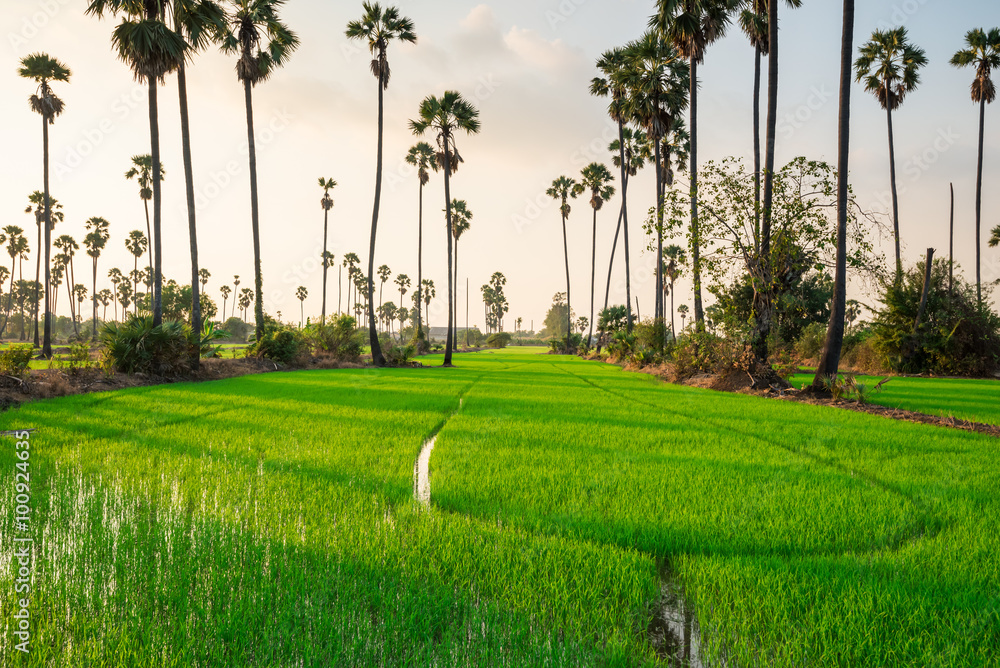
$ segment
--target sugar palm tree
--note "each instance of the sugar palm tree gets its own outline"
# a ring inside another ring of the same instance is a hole
[[[590,315],[588,319],[590,326],[588,333],[587,343],[588,347],[592,338],[593,330],[594,303],[596,274],[596,247],[597,213],[602,207],[605,201],[609,200],[616,193],[613,185],[614,177],[605,165],[595,162],[585,167],[581,173],[581,186],[591,194],[590,204],[593,210],[592,261],[592,274],[590,300]]]
[[[222,317],[221,321],[225,323],[226,317],[225,318],[226,311],[226,305],[229,297],[232,293],[232,289],[227,285],[222,285],[219,290],[223,298],[223,302]]]
[[[458,243],[460,239],[470,228],[473,215],[465,200],[460,200],[456,199],[452,201],[452,234],[454,241],[454,277],[456,292],[459,285],[458,278],[459,274],[458,269]],[[458,343],[457,330],[458,325],[457,314],[458,308],[457,299],[454,307],[453,339],[457,348]]]
[[[97,338],[97,308],[99,296],[96,286],[98,260],[110,237],[109,228],[109,223],[106,219],[99,217],[91,217],[86,223],[87,234],[84,239],[84,244],[87,249],[87,253],[92,259],[92,271],[93,323],[92,337]]]
[[[115,311],[115,321],[118,322],[118,313],[117,309],[118,301],[119,287],[126,279],[119,268],[113,268],[108,272],[108,277],[113,286],[112,295]]]
[[[189,113],[187,97],[186,74],[187,61],[210,44],[221,40],[225,32],[225,12],[219,3],[212,0],[173,0],[174,30],[184,40],[186,57],[181,59],[177,69],[182,146],[182,159],[184,168],[192,278],[191,326],[194,339],[200,338],[202,327],[201,295],[204,290],[199,290],[200,269],[198,256],[197,223]],[[193,355],[191,361],[192,369],[197,370],[200,365],[200,355]]]
[[[430,303],[436,296],[436,291],[434,281],[431,279],[423,279],[421,282],[421,287],[420,294],[422,297],[423,306],[426,313]],[[429,336],[430,326],[428,321],[428,340]]]
[[[991,237],[988,243],[990,247],[997,247],[1000,243],[1000,224],[991,230]]]
[[[103,310],[101,319],[105,322],[107,321],[106,315],[108,306],[112,303],[114,296],[110,289],[104,288],[98,294],[98,300],[102,306]]]
[[[847,242],[849,180],[849,165],[852,63],[855,14],[855,0],[844,0],[841,63],[838,162],[838,215],[835,281],[830,320],[826,339],[817,370],[811,386],[814,391],[822,391],[824,380],[833,377],[838,373],[845,329],[846,306]]]
[[[894,111],[899,108],[907,95],[916,89],[920,81],[919,70],[928,63],[924,51],[910,43],[905,26],[892,30],[876,30],[869,41],[860,48],[860,55],[855,64],[857,81],[864,83],[866,91],[873,94],[887,114],[889,145],[890,181],[893,211],[893,223],[895,247],[896,273],[897,280],[901,279],[902,271],[894,143],[892,119]]]
[[[49,187],[49,140],[48,127],[64,111],[64,103],[51,89],[50,82],[69,82],[72,73],[65,65],[43,53],[36,53],[25,57],[20,61],[19,76],[33,80],[37,85],[36,92],[29,97],[29,103],[32,110],[42,117],[43,171],[44,247],[44,253],[40,253],[40,257],[44,256],[46,308],[44,319],[42,354],[47,360],[52,358],[51,339],[51,309],[49,304],[50,286],[50,268],[51,232],[53,225],[52,209],[54,201],[51,197]]]
[[[992,71],[1000,67],[1000,29],[994,28],[987,32],[981,29],[975,29],[967,32],[965,48],[957,52],[949,62],[956,67],[975,66],[976,76],[971,87],[971,99],[980,106],[976,205],[976,269],[977,299],[982,308],[981,267],[981,238],[982,180],[984,157],[985,107],[996,99],[996,88],[992,76]]]
[[[394,281],[395,285],[398,287],[400,295],[400,303],[404,304],[403,298],[411,284],[411,279],[405,274],[398,274]],[[390,317],[390,321],[394,319],[395,309],[394,305]]]
[[[669,282],[669,286],[671,305],[671,332],[676,339],[675,312],[674,306],[675,282],[681,275],[682,271],[681,267],[686,263],[686,255],[684,249],[677,245],[671,244],[663,249],[664,272]]]
[[[363,2],[364,14],[360,20],[350,21],[345,32],[348,38],[366,41],[372,56],[370,70],[377,80],[378,98],[378,140],[375,190],[370,239],[367,279],[367,298],[370,305],[373,300],[374,274],[377,230],[382,183],[384,92],[388,86],[391,74],[387,53],[389,44],[394,41],[416,43],[413,21],[400,15],[398,8],[392,6],[384,8],[377,2]],[[373,364],[380,367],[387,365],[378,341],[374,309],[369,309],[370,340]]]
[[[3,324],[0,328],[0,333],[5,330],[14,302],[14,286],[15,278],[18,274],[17,269],[19,259],[22,266],[29,250],[28,240],[23,234],[23,229],[14,225],[7,225],[0,232],[0,244],[7,243],[7,253],[11,258],[10,285],[8,291],[8,302],[4,311],[4,319]]]
[[[381,307],[383,300],[382,296],[383,294],[384,283],[391,278],[392,272],[388,265],[383,264],[378,269],[377,274],[380,281],[379,302],[379,307]]]
[[[331,178],[327,178],[319,177],[319,186],[323,189],[324,193],[321,203],[321,207],[324,211],[323,252],[322,300],[321,315],[321,321],[325,322],[326,315],[327,293],[327,277],[331,259],[327,250],[328,236],[328,223],[329,211],[334,207],[334,201],[330,196],[330,191],[338,185],[336,181]]]
[[[424,187],[429,181],[429,168],[437,171],[439,167],[436,161],[434,149],[427,142],[419,142],[410,148],[405,159],[407,163],[417,168],[417,174],[419,182],[418,201],[418,273],[416,295],[416,316],[414,338],[419,341],[424,338],[422,327],[422,289],[423,285],[422,270],[422,231],[423,191]]]
[[[694,286],[694,315],[698,329],[704,328],[704,312],[702,304],[700,240],[698,225],[698,190],[697,173],[698,122],[697,91],[698,87],[697,66],[703,62],[707,47],[725,34],[733,13],[741,0],[657,0],[657,13],[651,18],[650,25],[658,30],[661,36],[672,44],[683,58],[687,58],[690,65],[689,90],[689,105],[690,119],[688,125],[691,139],[690,162],[692,237],[692,267]]]
[[[241,282],[239,275],[234,275],[233,286],[233,292],[234,306],[232,315],[235,316],[236,304],[238,298],[240,294],[238,287]]]
[[[350,313],[351,309],[351,287],[356,266],[360,264],[360,259],[356,253],[350,252],[343,256],[342,266],[348,270],[347,312]]]
[[[633,324],[631,305],[631,271],[628,235],[627,198],[628,178],[636,173],[630,170],[634,165],[636,170],[642,167],[641,162],[631,164],[626,153],[631,144],[636,138],[631,128],[626,127],[628,90],[623,73],[629,66],[630,60],[625,50],[620,48],[616,48],[604,53],[598,60],[596,65],[602,76],[592,78],[590,89],[591,94],[600,97],[611,97],[608,113],[618,126],[618,140],[612,144],[610,150],[619,153],[614,163],[620,170],[622,200],[621,211],[612,249],[605,303],[606,309],[616,247],[620,230],[624,227],[625,273],[627,321],[627,331],[631,332]]]
[[[129,66],[136,80],[147,84],[151,149],[150,153],[152,178],[153,222],[150,243],[153,260],[152,311],[154,324],[159,325],[162,320],[161,292],[162,282],[161,226],[162,218],[162,200],[160,179],[155,177],[161,170],[160,156],[157,89],[167,74],[177,69],[185,58],[185,41],[166,24],[168,0],[91,0],[86,11],[102,19],[106,12],[125,17],[112,33],[112,44],[120,60]]]
[[[125,240],[125,245],[127,249],[134,257],[134,267],[133,274],[138,275],[138,270],[137,264],[139,258],[145,253],[148,247],[148,240],[140,230],[133,230]],[[137,279],[133,279],[133,293],[137,292]]]
[[[210,271],[206,268],[199,268],[197,275],[197,280],[196,282],[200,283],[202,291],[204,291],[211,276]]]
[[[264,82],[279,68],[284,65],[299,43],[298,37],[280,20],[279,11],[285,4],[285,0],[229,0],[232,8],[229,18],[229,30],[222,41],[223,50],[227,53],[239,55],[236,68],[237,78],[243,84],[247,124],[250,182],[252,234],[254,250],[255,308],[255,327],[257,340],[262,340],[264,324],[257,171],[257,161],[253,118],[252,89],[257,85]]]
[[[152,159],[150,155],[137,155],[132,157],[132,166],[125,174],[126,179],[136,179],[139,186],[139,196],[144,206],[147,229],[146,233],[148,241],[153,239],[149,207],[149,202],[153,199],[152,180]],[[152,273],[153,270],[153,244],[149,246],[148,265]],[[165,178],[165,169],[161,163],[160,168],[160,182]]]
[[[300,301],[300,328],[304,327],[304,300],[308,297],[308,292],[307,288],[303,286],[299,286],[296,291],[296,296]]]
[[[582,193],[582,187],[573,179],[565,176],[561,176],[554,180],[551,186],[546,192],[548,196],[560,202],[560,208],[564,246],[564,251],[567,286],[566,296],[567,300],[567,328],[566,349],[568,353],[570,346],[570,339],[572,327],[570,299],[571,289],[568,247],[568,240],[566,222],[571,210],[569,199],[575,198]]]
[[[43,225],[46,219],[45,195],[40,191],[35,191],[29,195],[29,203],[25,212],[34,214],[37,230],[38,240],[36,258],[36,272],[34,286],[37,290],[41,284],[41,262],[44,254],[43,249]],[[61,204],[54,198],[49,197],[49,218],[51,225],[47,226],[50,234],[45,238],[49,239],[56,223],[64,221],[64,214]],[[33,300],[34,311],[33,315],[34,321],[34,343],[36,347],[40,346],[39,310],[41,299],[40,295],[36,295]]]
[[[75,274],[73,259],[77,250],[79,250],[79,244],[69,235],[62,235],[53,242],[54,246],[59,249],[66,258],[67,271],[66,282],[70,303],[71,316],[73,320],[75,333],[79,336],[79,331],[77,325],[76,312],[74,304]]]
[[[452,351],[454,347],[454,341],[452,336],[454,295],[456,287],[453,282],[452,216],[450,186],[450,178],[457,168],[462,159],[455,145],[455,134],[462,129],[468,134],[477,134],[481,128],[478,110],[459,93],[454,91],[446,91],[442,97],[429,96],[421,103],[418,120],[410,120],[410,127],[415,135],[422,135],[430,130],[435,133],[438,147],[437,160],[444,173],[446,212],[446,227],[449,287],[448,292],[449,321],[443,366],[452,367]]]
[[[663,202],[666,180],[663,166],[669,162],[662,154],[663,148],[672,146],[671,135],[679,128],[678,121],[688,99],[689,66],[679,57],[677,51],[655,31],[649,31],[639,40],[628,45],[629,67],[620,74],[629,89],[627,111],[634,120],[645,129],[653,148],[655,170],[657,253],[662,253],[663,233]],[[663,316],[662,289],[663,281],[662,273],[657,265],[654,319],[660,320]],[[692,240],[696,240],[697,228],[696,219],[692,224]]]

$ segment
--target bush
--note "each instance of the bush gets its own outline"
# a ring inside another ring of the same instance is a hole
[[[694,332],[679,338],[672,350],[672,360],[675,366],[675,373],[678,380],[689,378],[700,373],[717,373],[747,366],[747,362],[744,358],[746,354],[746,348],[730,340],[721,338],[706,332]]]
[[[229,318],[220,327],[228,333],[227,341],[237,343],[246,343],[250,334],[253,332],[254,328],[250,325],[239,318],[234,316]]]
[[[512,340],[512,335],[508,332],[498,332],[489,336],[486,343],[489,348],[499,349],[506,348]]]
[[[582,342],[582,335],[578,334],[572,334],[568,340],[565,338],[557,338],[549,339],[548,343],[551,353],[560,354],[576,354]]]
[[[21,378],[25,375],[33,355],[33,347],[29,344],[16,344],[0,350],[0,375],[3,375]]]
[[[82,369],[89,369],[91,366],[89,342],[80,341],[70,345],[70,352],[67,362],[68,369],[71,375],[75,375]]]
[[[306,349],[304,336],[299,330],[288,327],[267,327],[261,340],[255,341],[247,350],[246,355],[268,360],[287,365],[295,361]]]
[[[801,337],[796,342],[794,346],[795,352],[801,360],[814,360],[818,359],[824,348],[828,329],[828,325],[819,322],[815,322],[808,325],[803,329]],[[847,342],[845,339],[845,348]]]
[[[134,317],[122,324],[112,322],[105,325],[101,331],[100,340],[104,348],[104,366],[125,373],[143,373],[160,376],[178,375],[189,371],[192,357],[198,353],[198,347],[192,344],[190,326],[174,321],[166,321],[154,328],[151,314]]]
[[[347,315],[342,315],[328,322],[318,322],[309,325],[303,332],[307,346],[314,353],[325,353],[331,355],[340,360],[349,361],[357,361],[362,355],[365,343],[363,330],[357,330],[355,318]]]
[[[388,367],[401,367],[409,365],[416,354],[416,346],[412,344],[400,345],[390,340],[387,345],[382,346],[382,352]]]
[[[664,348],[668,329],[663,321],[657,322],[648,319],[640,323],[636,323],[633,332],[635,336],[635,347],[638,349],[649,349],[661,352]]]

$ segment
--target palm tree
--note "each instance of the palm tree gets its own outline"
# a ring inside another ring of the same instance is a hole
[[[146,252],[148,245],[148,240],[140,230],[133,230],[125,240],[125,245],[127,249],[134,257],[134,267],[133,274],[138,274],[138,269],[137,265],[139,257]],[[133,293],[137,292],[137,280],[133,278]]]
[[[303,286],[299,286],[296,291],[296,296],[300,301],[300,328],[304,327],[304,300],[308,297],[308,292],[307,288]]]
[[[823,352],[812,385],[813,391],[822,391],[824,379],[833,377],[838,373],[845,328],[846,304],[847,240],[849,180],[850,107],[855,5],[855,0],[844,0],[841,64],[838,158],[838,218],[835,284],[828,330]]]
[[[92,335],[96,341],[97,333],[97,307],[99,295],[96,286],[98,260],[109,239],[109,223],[106,219],[99,217],[92,217],[86,223],[87,234],[84,239],[84,244],[87,249],[87,253],[92,259],[92,266],[93,272],[92,279],[93,313],[93,328]]]
[[[174,0],[174,30],[185,42],[186,57],[181,59],[177,71],[182,144],[182,158],[184,170],[192,273],[192,300],[191,323],[193,336],[196,340],[200,338],[202,327],[201,294],[198,283],[200,272],[198,253],[196,208],[186,80],[186,61],[213,41],[220,42],[225,32],[225,12],[219,4],[212,0]],[[200,363],[200,355],[192,355],[191,364],[193,370],[198,370]]]
[[[975,66],[977,71],[971,89],[972,100],[980,105],[976,206],[976,269],[977,299],[982,308],[981,267],[981,237],[982,179],[984,156],[985,107],[996,99],[996,88],[992,78],[992,70],[1000,67],[1000,29],[995,28],[987,32],[981,29],[973,29],[966,34],[966,48],[957,52],[950,61],[953,66],[960,67]]]
[[[677,49],[681,56],[688,59],[690,65],[689,90],[690,174],[691,190],[692,266],[694,286],[694,301],[695,319],[698,329],[704,328],[704,311],[702,306],[700,236],[698,222],[697,144],[698,138],[697,109],[697,66],[703,62],[707,46],[724,36],[733,11],[741,0],[657,0],[657,14],[652,17],[650,24]]]
[[[139,196],[144,205],[147,230],[147,239],[153,240],[149,207],[149,201],[154,197],[151,185],[152,163],[152,157],[148,155],[137,155],[132,157],[133,166],[125,173],[125,178],[130,180],[136,178],[139,186]],[[152,273],[153,270],[153,250],[152,245],[149,249],[148,265]],[[160,181],[164,179],[165,171],[161,163],[160,168]]]
[[[116,268],[112,268],[108,274],[109,280],[113,286],[112,297],[114,302],[115,314],[115,321],[118,322],[118,314],[117,310],[119,287],[125,280],[125,278],[120,269]]]
[[[394,281],[394,282],[399,289],[401,304],[404,304],[403,298],[411,284],[411,279],[405,274],[399,274]],[[394,312],[395,306],[393,306],[392,314],[390,317],[390,323],[394,318]]]
[[[227,285],[220,286],[220,293],[223,297],[222,322],[225,322],[226,305],[229,297],[232,292],[231,288]]]
[[[327,178],[319,177],[319,186],[324,190],[324,195],[321,201],[321,207],[324,212],[323,255],[322,299],[321,316],[321,321],[325,323],[327,296],[327,283],[328,269],[332,260],[332,256],[327,252],[328,232],[328,223],[329,211],[334,207],[334,200],[330,197],[329,192],[338,185],[336,181],[331,178]]]
[[[21,77],[33,80],[38,84],[37,91],[28,98],[31,109],[42,117],[43,163],[44,252],[46,309],[44,320],[42,356],[50,360],[52,356],[51,343],[51,309],[49,304],[50,288],[50,266],[51,230],[53,226],[52,210],[54,202],[50,195],[49,184],[49,143],[48,126],[54,123],[54,119],[64,111],[64,102],[53,93],[49,84],[54,81],[69,82],[72,72],[57,60],[43,53],[36,53],[23,58],[18,72]]]
[[[150,137],[151,146],[150,161],[153,207],[153,223],[150,243],[153,256],[153,286],[152,309],[154,326],[162,322],[161,294],[162,282],[161,226],[162,216],[162,202],[160,178],[161,170],[158,121],[157,84],[163,82],[166,75],[179,67],[185,57],[186,45],[183,38],[165,25],[168,0],[91,0],[86,13],[102,18],[105,12],[124,15],[122,22],[113,30],[112,43],[120,59],[130,67],[136,80],[146,82],[148,86]]]
[[[458,279],[458,242],[462,235],[470,229],[473,215],[465,200],[460,200],[456,199],[452,201],[452,234],[454,241],[454,278],[456,289],[459,284]],[[456,298],[456,302],[453,306],[454,310],[453,327],[453,340],[457,348],[457,328],[458,324],[457,319],[457,313],[458,307]]]
[[[613,164],[621,170],[622,200],[621,211],[612,249],[605,303],[606,309],[616,246],[620,229],[624,226],[624,240],[626,279],[627,330],[631,333],[633,324],[631,305],[631,272],[628,239],[627,197],[628,179],[642,167],[643,157],[634,163],[630,162],[627,151],[630,147],[629,142],[638,141],[632,129],[625,126],[627,119],[627,111],[626,100],[628,93],[622,74],[629,66],[629,55],[622,48],[616,48],[603,54],[596,64],[603,76],[592,79],[590,90],[592,95],[603,97],[611,96],[608,114],[618,125],[618,140],[611,144],[610,151],[619,153]]]
[[[12,263],[10,273],[10,286],[8,290],[8,303],[5,308],[3,324],[0,328],[0,333],[6,329],[10,313],[14,305],[14,285],[18,260],[20,260],[23,268],[23,262],[26,258],[29,248],[27,239],[23,234],[23,229],[14,225],[7,225],[0,233],[0,243],[7,242],[7,251]]]
[[[82,305],[85,300],[88,293],[88,290],[84,284],[76,284],[73,288],[72,294],[76,299],[77,304],[76,311],[77,317],[82,321]]]
[[[68,270],[67,279],[66,283],[70,301],[70,308],[74,326],[74,330],[78,337],[79,333],[77,325],[77,315],[73,301],[75,286],[75,273],[73,259],[77,250],[79,250],[79,244],[69,235],[62,235],[54,241],[53,245],[62,251],[63,256],[65,256]]]
[[[432,299],[436,298],[436,291],[433,279],[423,279],[421,282],[421,286],[420,295],[422,296],[423,306],[426,312]],[[428,321],[428,339],[429,337],[430,326]]]
[[[412,21],[408,18],[400,16],[398,8],[394,7],[383,8],[378,2],[363,2],[364,13],[361,19],[349,22],[346,31],[347,38],[367,41],[372,58],[370,65],[371,71],[377,80],[378,98],[378,140],[375,190],[371,229],[367,279],[367,298],[370,305],[373,300],[374,276],[374,262],[376,247],[376,237],[382,184],[384,92],[389,84],[391,72],[387,56],[388,45],[393,41],[415,43],[417,39]],[[369,309],[370,340],[373,364],[379,367],[387,365],[378,341],[374,309]]]
[[[676,329],[674,317],[675,311],[674,307],[675,283],[682,273],[681,267],[686,261],[686,255],[684,249],[677,245],[672,244],[663,249],[663,260],[665,265],[663,270],[669,282],[669,286],[671,305],[671,332],[676,340]]]
[[[267,80],[276,69],[284,65],[299,43],[298,37],[279,19],[278,10],[285,4],[285,0],[230,0],[233,10],[230,19],[230,29],[223,41],[223,49],[226,53],[239,55],[236,69],[238,80],[243,82],[246,111],[250,180],[252,231],[254,249],[255,307],[256,339],[262,340],[264,321],[257,174],[257,162],[253,119],[252,88]]]
[[[429,169],[438,170],[439,166],[435,159],[435,153],[432,147],[426,142],[419,142],[410,148],[405,159],[407,163],[417,168],[417,174],[419,182],[418,201],[418,272],[416,296],[416,321],[414,337],[418,341],[423,339],[422,321],[422,288],[423,284],[422,271],[422,223],[423,201],[423,188],[429,181]]]
[[[630,93],[627,103],[627,110],[631,118],[644,127],[652,144],[655,164],[657,253],[662,253],[663,230],[663,203],[666,181],[664,166],[670,162],[669,156],[663,156],[663,149],[671,147],[670,136],[680,129],[678,121],[687,100],[690,74],[688,65],[679,58],[675,49],[655,32],[647,32],[641,39],[628,45],[629,67],[620,75],[627,85]],[[654,319],[661,320],[663,316],[662,292],[663,278],[658,264],[657,271]],[[697,234],[697,226],[692,223],[692,238]]]
[[[450,178],[463,160],[455,145],[455,132],[462,130],[471,135],[480,132],[479,111],[456,91],[446,91],[442,97],[429,96],[422,101],[419,112],[419,120],[410,120],[410,126],[414,134],[419,136],[431,129],[435,132],[438,147],[437,160],[444,173],[446,212],[446,226],[448,269],[448,298],[449,320],[443,366],[452,367],[452,352],[455,344],[452,335],[452,323],[455,288],[452,273],[453,268],[452,245],[452,219],[450,185]]]
[[[388,265],[383,264],[378,269],[377,274],[380,281],[379,304],[380,309],[383,302],[382,296],[383,292],[384,284],[391,276],[392,272]]]
[[[992,229],[991,233],[991,237],[988,243],[990,247],[997,247],[1000,243],[1000,224]]]
[[[206,268],[199,268],[197,275],[197,281],[201,286],[203,292],[206,287],[209,279],[210,279],[211,275],[210,271]]]
[[[865,83],[865,89],[874,95],[887,114],[889,145],[890,177],[892,201],[897,281],[902,279],[902,270],[895,163],[892,112],[899,108],[907,95],[915,90],[919,83],[919,69],[928,64],[924,51],[909,42],[906,27],[901,27],[893,30],[876,30],[868,43],[861,47],[860,55],[855,64],[857,81]]]
[[[97,295],[98,300],[103,308],[101,320],[106,322],[106,314],[107,308],[111,303],[114,298],[112,291],[104,287]]]
[[[642,131],[626,126],[620,129],[619,139],[613,141],[609,146],[614,166],[622,168],[622,207],[612,247],[603,309],[607,309],[609,299],[612,274],[619,235],[623,227],[625,232],[626,290],[626,301],[631,302],[630,269],[628,244],[627,211],[627,189],[630,178],[636,175],[652,157],[652,149],[646,134]],[[632,312],[631,305],[626,303],[627,330],[631,333],[632,323]]]
[[[610,199],[615,194],[615,188],[610,184],[614,181],[614,177],[605,165],[595,162],[584,168],[581,173],[581,185],[585,190],[589,190],[591,194],[590,203],[593,209],[593,229],[591,299],[590,317],[588,319],[590,326],[586,345],[589,346],[592,339],[594,307],[594,295],[596,276],[596,245],[597,213],[602,207],[604,202]]]
[[[42,228],[46,219],[45,208],[45,195],[40,191],[34,191],[29,197],[29,204],[24,212],[34,214],[38,235],[36,266],[36,272],[34,286],[37,290],[41,284],[41,262],[43,255],[43,239]],[[54,198],[49,197],[49,205],[51,224],[49,228],[49,234],[54,228],[55,224],[64,221],[64,215],[61,204]],[[39,311],[41,299],[40,295],[35,295],[33,300],[34,310],[33,316],[34,320],[34,343],[36,347],[40,346],[39,329]]]
[[[403,306],[399,306],[395,313],[395,319],[399,322],[400,328],[399,327],[400,343],[402,344],[402,338],[403,329],[407,320],[410,319],[411,315],[410,310]]]
[[[236,304],[239,293],[238,287],[241,283],[239,275],[234,275],[233,288],[233,295],[234,303],[233,316],[235,316]]]
[[[569,353],[570,345],[570,338],[572,329],[570,293],[571,289],[566,221],[571,210],[569,198],[576,198],[582,191],[581,186],[573,179],[561,176],[554,180],[550,188],[546,190],[547,195],[559,201],[562,224],[567,287],[566,297],[567,311],[567,328],[566,349]]]
[[[349,281],[347,297],[347,311],[350,312],[351,306],[351,287],[356,265],[360,265],[360,259],[356,253],[350,252],[343,256],[342,266],[348,268],[348,277]]]
[[[681,304],[677,309],[677,311],[680,315],[682,320],[682,332],[685,328],[685,320],[689,311],[689,307],[685,304]]]

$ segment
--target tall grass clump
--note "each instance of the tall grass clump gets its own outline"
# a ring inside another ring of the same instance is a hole
[[[152,315],[140,315],[120,324],[115,322],[107,323],[100,332],[100,341],[103,346],[106,365],[121,373],[142,373],[158,376],[171,376],[183,374],[189,369],[192,357],[199,353],[199,347],[192,344],[190,326],[176,321],[165,321],[160,325],[154,327]]]

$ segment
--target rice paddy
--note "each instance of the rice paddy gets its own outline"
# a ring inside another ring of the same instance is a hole
[[[841,666],[875,665],[1000,666],[1000,504],[996,438],[829,409],[672,386],[610,366],[523,349],[456,356],[457,369],[347,370],[265,374],[208,383],[149,387],[33,403],[0,415],[0,429],[31,428],[34,552],[31,653],[14,651],[12,596],[0,596],[0,656],[11,666],[662,666],[662,592],[671,592],[706,665]],[[414,500],[414,467],[424,443],[437,434],[429,462],[430,505]],[[0,589],[14,591],[13,526],[0,524]],[[15,457],[11,438],[1,440],[0,486],[13,489]],[[13,515],[14,494],[2,493],[0,515]]]

